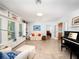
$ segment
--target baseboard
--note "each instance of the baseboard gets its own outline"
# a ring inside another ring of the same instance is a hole
[[[12,48],[12,50],[19,46],[20,45],[24,42],[27,40],[25,40],[19,43],[19,44]]]

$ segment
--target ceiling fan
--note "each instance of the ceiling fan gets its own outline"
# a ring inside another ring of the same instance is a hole
[[[43,2],[40,0],[36,0],[36,4],[41,4]]]

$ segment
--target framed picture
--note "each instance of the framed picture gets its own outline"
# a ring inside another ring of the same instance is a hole
[[[75,17],[72,19],[72,26],[79,26],[79,16]]]
[[[33,28],[34,31],[40,31],[41,30],[41,26],[39,25],[34,25]]]

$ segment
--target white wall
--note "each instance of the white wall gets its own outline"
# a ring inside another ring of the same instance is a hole
[[[36,25],[41,25],[41,31],[38,31],[41,32],[42,35],[46,35],[46,30],[50,30],[51,34],[52,32],[52,37],[54,37],[54,24],[56,23],[52,22],[32,22],[31,24],[30,22],[29,29],[29,34],[30,36],[33,31],[34,33],[33,28],[33,26]]]
[[[79,31],[79,27],[77,26],[78,27],[73,27],[72,24],[72,19],[77,16],[79,16],[79,10],[77,10],[73,11],[73,12],[68,14],[61,18],[57,21],[56,21],[54,26],[57,25],[59,25],[57,24],[62,22],[63,23],[63,27],[64,27],[63,31]],[[56,33],[56,37],[57,39],[57,35]],[[56,29],[58,29],[57,26]],[[57,33],[57,30],[56,31]]]
[[[4,39],[0,41],[3,43],[4,45],[7,41],[8,35],[7,37],[8,32],[7,31],[7,27],[8,19],[4,17],[0,16],[1,22],[1,30],[4,30],[2,31],[1,32],[1,39]]]
[[[1,38],[0,38],[1,44],[5,46],[7,45],[8,46],[14,47],[16,46],[25,40],[25,37],[22,36],[21,37],[19,37],[19,23],[23,24],[21,18],[19,16],[17,20],[13,20],[4,15],[5,14],[5,12],[3,13],[3,11],[0,10],[0,19],[3,19],[1,20],[2,23],[1,23],[1,27],[4,31],[1,31],[1,34],[0,35],[1,35]],[[12,39],[11,40],[8,40],[8,20],[10,20],[12,21],[15,22],[15,35],[17,40],[15,42]],[[25,35],[25,33],[24,33],[26,30],[25,27],[23,27],[23,35]],[[8,14],[7,14],[8,15]],[[24,26],[24,25],[23,26]]]
[[[63,31],[79,31],[79,26],[72,26],[72,19],[75,17],[79,16],[79,9],[74,11],[73,12],[68,14],[61,18],[59,19],[61,20],[56,21],[54,25],[54,26],[57,25],[59,24],[57,23],[63,22],[63,27],[64,27]],[[56,33],[56,37],[54,34],[54,36],[56,39],[58,34],[57,35]],[[57,27],[55,28],[57,29]],[[55,31],[57,32],[57,30]]]
[[[26,23],[23,23],[22,26],[23,32],[23,36],[26,36]]]
[[[29,36],[33,31],[33,30],[32,26],[35,25],[41,25],[42,26],[42,30],[41,31],[43,34],[44,36],[46,33],[46,28],[48,30],[50,28],[52,30],[50,30],[52,33],[52,37],[55,37],[54,33],[55,35],[54,30],[55,32],[55,27],[58,23],[63,22],[64,29],[62,30],[65,31],[79,31],[79,27],[77,26],[78,27],[73,27],[72,24],[72,18],[77,17],[75,16],[79,16],[79,9],[77,10],[76,10],[71,13],[70,13],[59,19],[57,20],[59,21],[53,22],[34,22],[29,24]],[[47,26],[48,28],[45,27]],[[57,31],[57,30],[56,29],[56,31]]]
[[[75,17],[79,16],[79,9],[77,10],[76,10],[73,12],[62,18],[61,17],[61,21],[65,23],[65,30],[72,31],[79,31],[79,26],[74,27],[76,26],[72,26],[72,19]]]
[[[34,33],[33,26],[36,25],[40,25],[41,26],[41,30],[38,32],[42,32],[40,33],[45,34],[45,29],[46,29],[44,24],[42,23],[36,22],[32,22],[34,23],[30,23],[29,31],[30,29],[29,33],[30,31],[30,36],[33,31]]]

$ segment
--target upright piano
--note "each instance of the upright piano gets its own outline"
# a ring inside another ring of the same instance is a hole
[[[70,59],[72,59],[72,54],[74,54],[78,57],[76,58],[79,59],[79,32],[75,31],[64,31],[64,36],[62,37],[62,41],[61,46],[64,40],[64,44],[66,48],[67,47],[71,52],[70,53]]]

